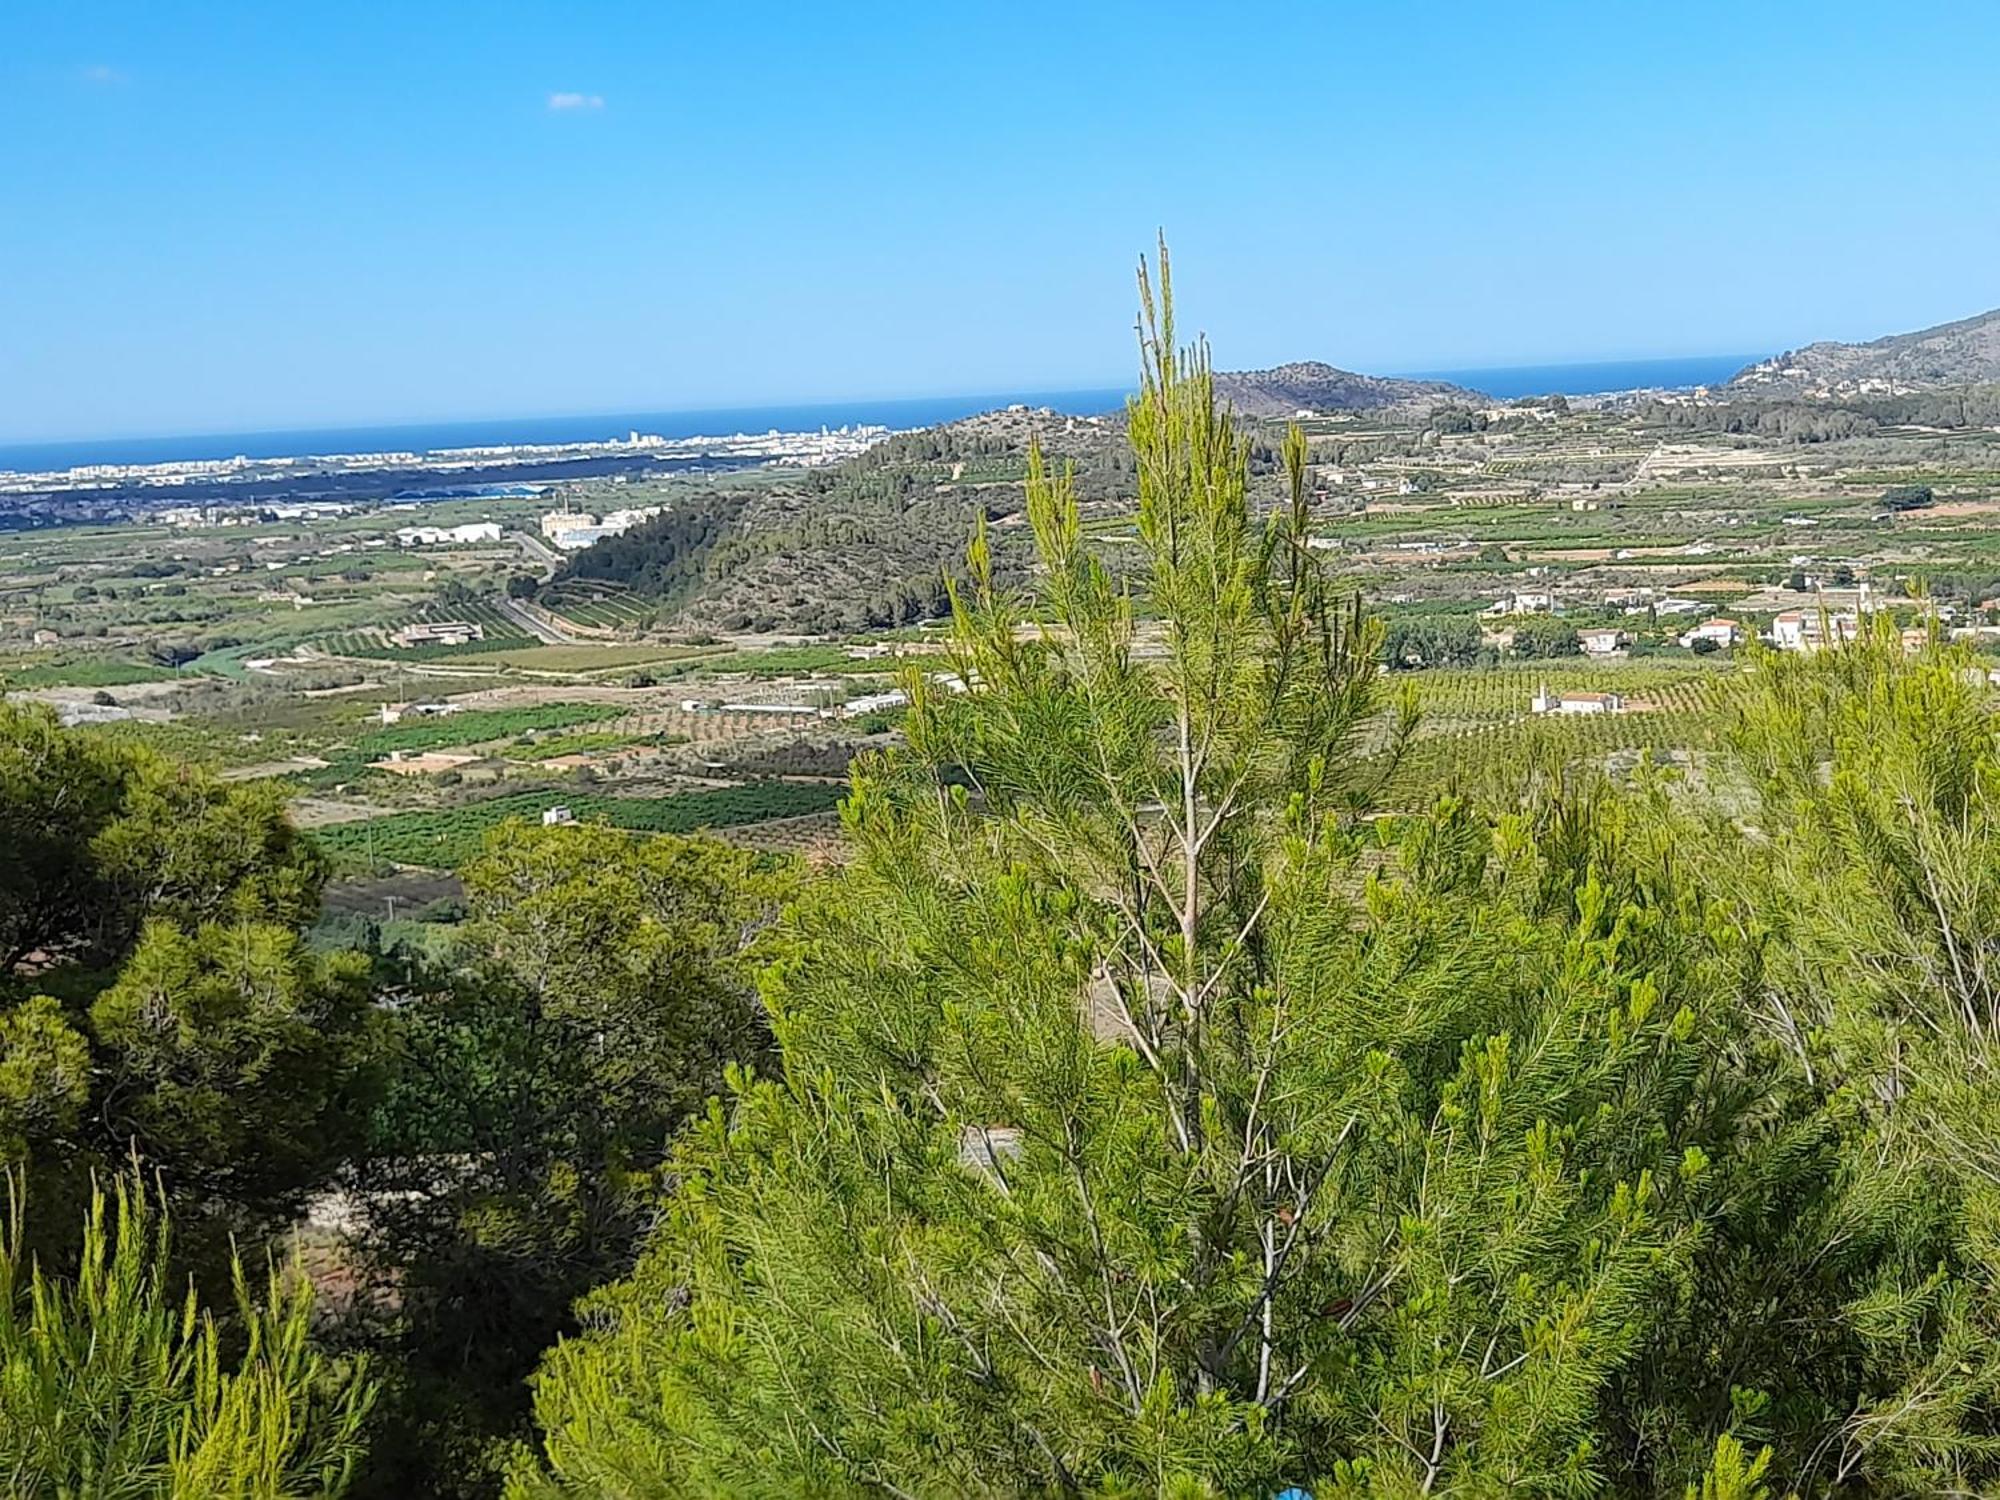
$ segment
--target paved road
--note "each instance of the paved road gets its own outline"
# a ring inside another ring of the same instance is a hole
[[[507,534],[520,544],[525,555],[540,562],[552,573],[562,562],[561,554],[542,538],[526,530],[509,530]]]
[[[554,625],[545,614],[530,609],[517,600],[502,596],[495,600],[496,608],[510,620],[519,625],[545,644],[589,644],[588,639],[565,631]]]

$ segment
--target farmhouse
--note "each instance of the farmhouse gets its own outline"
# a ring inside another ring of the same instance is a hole
[[[1596,656],[1612,655],[1630,643],[1629,633],[1613,628],[1580,630],[1578,634],[1580,648],[1586,654]]]
[[[1679,638],[1679,644],[1684,648],[1693,648],[1698,642],[1707,641],[1720,648],[1732,647],[1743,639],[1743,632],[1738,622],[1732,619],[1718,617],[1710,619],[1682,634]]]
[[[480,758],[476,754],[438,751],[420,752],[392,751],[387,758],[370,763],[371,768],[405,776],[430,775],[456,771],[465,766],[476,763]]]
[[[432,645],[456,646],[483,639],[483,627],[477,623],[466,621],[427,621],[408,624],[397,630],[392,638],[395,644],[403,648]]]
[[[424,717],[436,717],[454,714],[461,711],[463,705],[448,701],[426,702],[382,703],[379,713],[380,721],[384,726],[398,724],[405,716]]]
[[[1538,714],[1580,715],[1618,713],[1624,710],[1623,696],[1615,692],[1598,692],[1582,691],[1551,694],[1545,681],[1531,701],[1532,710]]]
[[[1538,591],[1514,592],[1507,599],[1496,601],[1483,611],[1489,615],[1504,616],[1554,612],[1556,605],[1552,594]]]

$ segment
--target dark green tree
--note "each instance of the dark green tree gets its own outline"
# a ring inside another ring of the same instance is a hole
[[[1550,659],[1576,655],[1581,649],[1579,635],[1574,625],[1555,616],[1535,615],[1521,620],[1514,630],[1512,652],[1517,656],[1534,659]]]
[[[367,1207],[361,1251],[376,1280],[373,1323],[354,1332],[392,1357],[365,1489],[369,1494],[491,1494],[504,1445],[521,1433],[535,1359],[559,1334],[575,1330],[575,1299],[630,1268],[660,1191],[659,1167],[678,1129],[721,1086],[728,1059],[760,1060],[770,1044],[747,962],[787,881],[782,873],[757,871],[750,856],[713,841],[647,837],[590,825],[546,829],[515,822],[496,831],[464,873],[469,909],[453,962],[411,974],[398,992],[392,1083],[356,1186]]]

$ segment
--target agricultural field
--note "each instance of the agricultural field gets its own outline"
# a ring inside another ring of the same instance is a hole
[[[112,656],[54,655],[18,658],[0,670],[0,689],[27,689],[65,686],[91,688],[110,688],[173,679],[176,669],[159,664]]]
[[[622,717],[626,711],[615,705],[587,703],[554,703],[540,706],[486,710],[473,709],[450,714],[409,719],[371,731],[353,741],[354,754],[365,757],[512,741],[543,731],[562,730]]]
[[[1712,746],[1734,667],[1663,668],[1637,661],[1627,664],[1526,665],[1409,674],[1420,715],[1417,731],[1382,791],[1385,811],[1412,811],[1456,786],[1469,786],[1494,773],[1511,774],[1530,763],[1558,763],[1587,770],[1615,772],[1630,767],[1643,751],[1660,763],[1684,763]],[[1535,713],[1530,702],[1544,685],[1551,694],[1611,693],[1624,699],[1617,711],[1585,714]]]
[[[579,822],[599,821],[634,831],[683,834],[801,817],[830,810],[845,792],[836,784],[770,781],[684,792],[656,798],[631,798],[547,791],[510,795],[433,811],[398,813],[377,819],[341,823],[318,831],[318,841],[343,865],[364,870],[394,864],[453,870],[477,853],[488,831],[513,818],[538,819],[549,809],[566,806]]]
[[[664,644],[569,644],[523,645],[513,641],[504,649],[486,653],[484,661],[496,666],[517,668],[539,673],[593,674],[666,664],[677,664],[707,655],[712,656],[728,648],[705,648]]]
[[[311,643],[321,653],[332,656],[373,657],[412,662],[444,662],[499,653],[533,644],[538,638],[488,600],[431,603],[375,625],[320,638]],[[479,626],[481,638],[460,644],[399,645],[393,638],[397,631],[412,625],[458,621]]]
[[[551,497],[388,504],[313,520],[188,527],[136,523],[0,533],[0,691],[48,700],[92,733],[148,744],[277,786],[340,857],[450,867],[496,819],[562,805],[632,827],[728,827],[731,837],[771,851],[823,852],[850,755],[899,731],[895,708],[843,720],[837,706],[886,688],[903,668],[939,671],[941,579],[982,514],[1008,585],[1033,600],[1018,502],[1027,419],[999,414],[967,423],[959,438],[902,438],[832,476],[765,474],[639,487],[582,481],[564,500],[578,510],[661,504],[705,517],[708,528],[665,537],[653,568],[593,569],[538,537]],[[1415,694],[1421,725],[1381,792],[1391,811],[1417,805],[1468,778],[1536,756],[1617,769],[1641,754],[1691,765],[1711,741],[1740,655],[1786,611],[1865,610],[2000,654],[2000,434],[1975,429],[1794,441],[1691,428],[1684,412],[1579,406],[1517,407],[1404,422],[1345,415],[1308,422],[1314,549],[1336,581],[1385,620],[1393,644],[1384,690]],[[1131,481],[1109,429],[1053,434],[1078,449],[1086,537],[1131,588],[1144,649],[1158,648],[1143,576],[1133,573]],[[399,546],[398,528],[498,522],[500,541]],[[1618,713],[1535,714],[1530,700],[1549,692],[1618,692]],[[1270,430],[1253,452],[1251,497],[1260,510],[1280,497]],[[397,646],[405,625],[476,623],[479,641]],[[1691,629],[1716,616],[1737,622],[1726,646],[1689,645]],[[382,723],[383,707],[444,702],[459,711]],[[1578,632],[1616,631],[1614,651],[1585,657]],[[427,754],[393,774],[373,763]],[[1387,724],[1357,749],[1380,755]]]
[[[564,620],[581,627],[613,630],[637,628],[650,623],[659,613],[659,606],[622,587],[605,582],[571,581],[543,591],[536,601],[543,607]]]

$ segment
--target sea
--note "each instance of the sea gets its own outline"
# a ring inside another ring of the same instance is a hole
[[[1088,416],[1119,409],[1127,396],[1125,387],[1093,388],[793,405],[449,421],[422,424],[135,437],[28,443],[0,443],[0,471],[41,472],[95,464],[130,465],[220,459],[437,450],[479,446],[604,441],[636,432],[674,438],[742,432],[807,431],[845,426],[878,425],[899,429],[923,427],[1018,403]],[[1541,394],[1588,394],[1646,388],[1680,388],[1720,382],[1764,355],[1744,355],[1406,372],[1412,378],[1445,380],[1502,399]]]
[[[1748,366],[1771,356],[1754,354],[1514,366],[1411,372],[1410,378],[1440,379],[1505,400],[1534,395],[1585,395],[1648,389],[1676,390],[1723,383]]]

